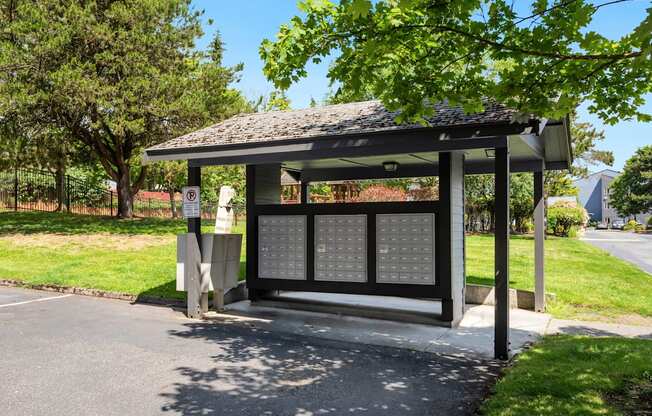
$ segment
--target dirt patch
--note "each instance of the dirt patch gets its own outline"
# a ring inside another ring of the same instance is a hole
[[[620,411],[627,416],[652,416],[652,373],[645,372],[641,378],[631,379],[625,381],[622,389],[605,394],[605,400],[612,406]]]
[[[119,235],[106,233],[102,233],[78,235],[73,235],[42,233],[34,234],[15,234],[0,237],[0,242],[6,242],[14,246],[21,247],[48,248],[85,249],[103,249],[115,251],[129,251],[138,250],[150,247],[166,245],[175,242],[175,236],[128,235]]]

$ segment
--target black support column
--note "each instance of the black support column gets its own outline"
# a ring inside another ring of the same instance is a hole
[[[199,218],[187,218],[187,229],[189,234],[194,234],[194,239],[190,236],[186,239],[185,268],[186,279],[187,303],[188,316],[192,318],[200,318],[203,313],[208,311],[208,293],[202,293],[202,279],[201,266],[202,256],[201,213]],[[188,165],[188,186],[201,186],[201,168]]]
[[[509,356],[509,251],[509,234],[510,218],[509,209],[510,183],[509,152],[507,147],[495,148],[495,298],[495,329],[494,352],[495,358],[506,360]]]
[[[441,320],[449,322],[452,327],[457,326],[463,317],[465,297],[464,244],[464,157],[463,153],[441,152],[439,156],[439,193],[440,209],[438,214],[437,229],[438,240],[437,245],[437,257],[438,267],[437,278],[441,288],[442,315]]]
[[[545,213],[544,190],[544,162],[541,161],[540,170],[533,173],[534,187],[534,223],[535,245],[535,311],[540,312],[544,312],[546,307],[545,294],[544,254],[545,228]]]
[[[301,181],[300,186],[300,203],[303,204],[307,204],[309,200],[309,183],[304,181]]]
[[[258,276],[257,263],[257,251],[258,241],[257,226],[255,212],[255,178],[256,172],[255,165],[247,165],[246,168],[246,277],[247,281],[253,279]],[[251,288],[252,285],[248,282],[248,291],[250,300],[257,300],[256,290]]]
[[[188,218],[187,223],[188,233],[194,233],[196,236],[198,244],[201,250],[201,218]],[[188,166],[188,186],[201,186],[201,167],[194,167]]]
[[[275,164],[246,165],[246,216],[247,220],[246,229],[246,262],[248,295],[250,300],[255,301],[265,294],[266,291],[262,290],[254,289],[253,280],[257,278],[258,274],[258,225],[256,211],[257,205],[273,205],[281,203],[281,163]]]

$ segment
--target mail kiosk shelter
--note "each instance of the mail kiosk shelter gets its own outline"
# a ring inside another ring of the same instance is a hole
[[[380,102],[372,101],[294,110],[240,115],[145,150],[145,161],[188,160],[188,185],[200,186],[202,165],[246,164],[247,268],[246,282],[250,299],[255,301],[276,290],[395,296],[436,300],[441,302],[440,323],[456,326],[463,317],[465,296],[464,175],[489,173],[495,175],[495,357],[505,359],[509,353],[509,180],[511,172],[532,172],[534,185],[535,265],[535,301],[537,311],[545,309],[543,176],[545,169],[567,169],[572,161],[568,121],[518,117],[515,111],[488,100],[482,113],[465,114],[459,107],[437,104],[428,125],[395,123],[396,113],[387,110]],[[439,199],[435,201],[324,204],[307,202],[310,182],[436,176],[439,180]],[[300,204],[281,204],[281,171],[289,173],[301,183]],[[188,232],[200,235],[200,219],[188,219]]]

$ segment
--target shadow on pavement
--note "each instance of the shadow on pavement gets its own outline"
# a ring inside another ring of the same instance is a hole
[[[385,414],[389,415],[410,414],[472,414],[489,387],[493,385],[500,369],[500,363],[475,357],[462,355],[436,355],[392,348],[353,344],[310,337],[282,334],[248,326],[199,322],[185,324],[185,330],[170,331],[170,336],[198,340],[210,344],[214,351],[212,368],[180,367],[176,369],[187,381],[175,384],[162,395],[168,402],[161,410],[190,415],[298,415]]]

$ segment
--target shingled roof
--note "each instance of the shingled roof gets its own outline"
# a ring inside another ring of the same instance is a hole
[[[395,119],[398,113],[387,110],[378,100],[333,105],[297,110],[264,112],[238,115],[209,127],[184,135],[152,147],[146,150],[181,149],[212,146],[269,142],[278,140],[305,139],[333,136],[423,128],[418,124],[396,124]],[[468,125],[507,124],[512,121],[515,111],[494,102],[485,102],[485,111],[467,115],[461,108],[440,104],[435,106],[436,113],[428,121],[432,127],[451,127]]]

